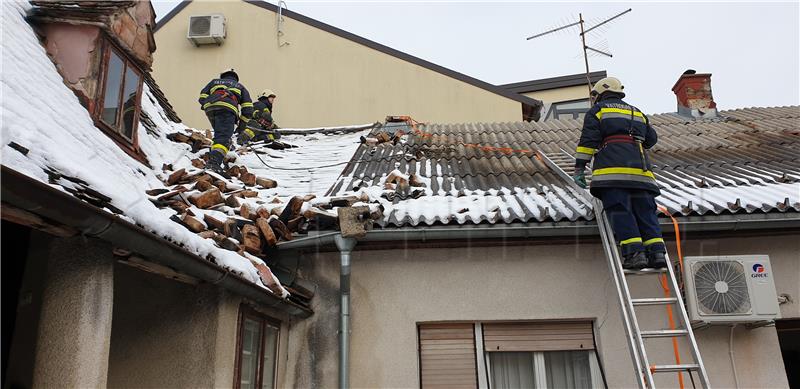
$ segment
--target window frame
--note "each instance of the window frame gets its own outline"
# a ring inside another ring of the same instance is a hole
[[[602,382],[605,388],[609,388],[597,345],[594,319],[561,319],[559,320],[532,320],[510,321],[485,321],[465,322],[461,321],[429,322],[416,322],[417,338],[417,346],[418,384],[422,389],[422,341],[420,331],[422,326],[434,324],[464,324],[468,323],[473,325],[473,340],[477,375],[476,379],[477,389],[491,389],[491,365],[489,356],[492,352],[487,351],[485,347],[484,324],[523,323],[536,323],[559,322],[563,323],[580,322],[591,323],[593,348],[584,350],[570,349],[548,351],[588,351],[592,353],[594,357],[589,360],[592,378]],[[543,372],[546,368],[544,355],[546,351],[527,351],[534,354],[534,359]],[[546,375],[537,378],[546,388]],[[595,373],[599,373],[599,377],[594,377]]]
[[[279,359],[278,357],[280,348],[281,322],[258,311],[248,305],[243,304],[240,306],[237,324],[237,336],[236,341],[233,388],[237,389],[241,389],[242,358],[241,358],[244,336],[245,319],[250,319],[259,322],[260,336],[259,352],[257,356],[256,377],[255,388],[263,388],[264,357],[266,347],[266,338],[265,334],[268,326],[277,329],[276,340],[274,350],[273,379],[272,388],[277,387],[278,377]]]
[[[96,126],[118,143],[135,151],[138,147],[138,127],[140,123],[141,105],[145,72],[131,58],[108,37],[104,35],[102,39],[102,56],[100,62],[98,90],[94,106],[93,118]],[[123,65],[119,88],[117,120],[117,126],[105,122],[102,116],[106,93],[106,88],[109,76],[109,66],[112,52],[122,60]],[[124,133],[124,89],[128,69],[132,69],[139,78],[136,90],[136,96],[135,109],[133,115],[134,120],[132,128],[131,137],[127,137]]]
[[[583,98],[577,99],[560,101],[551,103],[549,109],[544,117],[544,121],[551,120],[560,120],[559,115],[564,114],[571,114],[573,119],[579,119],[581,114],[584,114],[590,110],[592,106],[591,99],[587,97],[588,98]],[[585,108],[558,109],[557,106],[561,104],[576,103],[579,102],[589,102],[589,107],[584,109]]]

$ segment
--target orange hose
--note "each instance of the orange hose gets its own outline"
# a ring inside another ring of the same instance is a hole
[[[675,236],[681,274],[683,274],[683,261],[679,229],[679,225],[676,219],[670,214],[666,208],[662,206],[658,206],[659,210],[671,218],[675,232]],[[664,291],[664,297],[670,297],[670,288],[667,279],[667,275],[663,274],[660,279],[661,286]],[[672,337],[673,348],[676,364],[680,365],[680,355],[678,345],[677,337]],[[666,306],[670,329],[675,330],[676,328],[671,304]],[[682,372],[678,372],[679,388],[684,389],[684,385]],[[679,289],[676,293],[676,298],[681,298]],[[667,266],[672,266],[668,262]],[[682,281],[679,287],[682,287]]]

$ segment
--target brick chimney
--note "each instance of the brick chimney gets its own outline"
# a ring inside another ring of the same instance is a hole
[[[717,116],[716,104],[713,99],[710,79],[711,73],[697,74],[695,70],[689,69],[682,74],[672,89],[677,98],[677,112],[681,115],[696,118],[712,118]]]

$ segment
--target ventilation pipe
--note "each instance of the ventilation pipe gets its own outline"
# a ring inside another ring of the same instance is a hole
[[[356,240],[352,238],[343,238],[340,234],[335,236],[335,243],[340,253],[340,319],[339,342],[339,389],[345,389],[349,388],[349,356],[350,324],[350,268],[351,252],[356,244]]]

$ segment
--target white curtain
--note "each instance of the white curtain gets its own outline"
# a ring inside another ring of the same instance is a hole
[[[591,360],[595,358],[593,351],[588,351],[526,352],[496,352],[488,353],[489,363],[490,388],[495,389],[527,388],[540,389],[578,389],[603,388],[602,377],[592,375]]]
[[[547,380],[547,387],[550,389],[569,389],[592,388],[591,372],[589,363],[590,351],[561,351],[557,352],[544,352]]]
[[[489,353],[490,365],[491,388],[495,389],[516,388],[536,388],[535,381],[535,357],[533,352],[496,352],[494,353]]]

